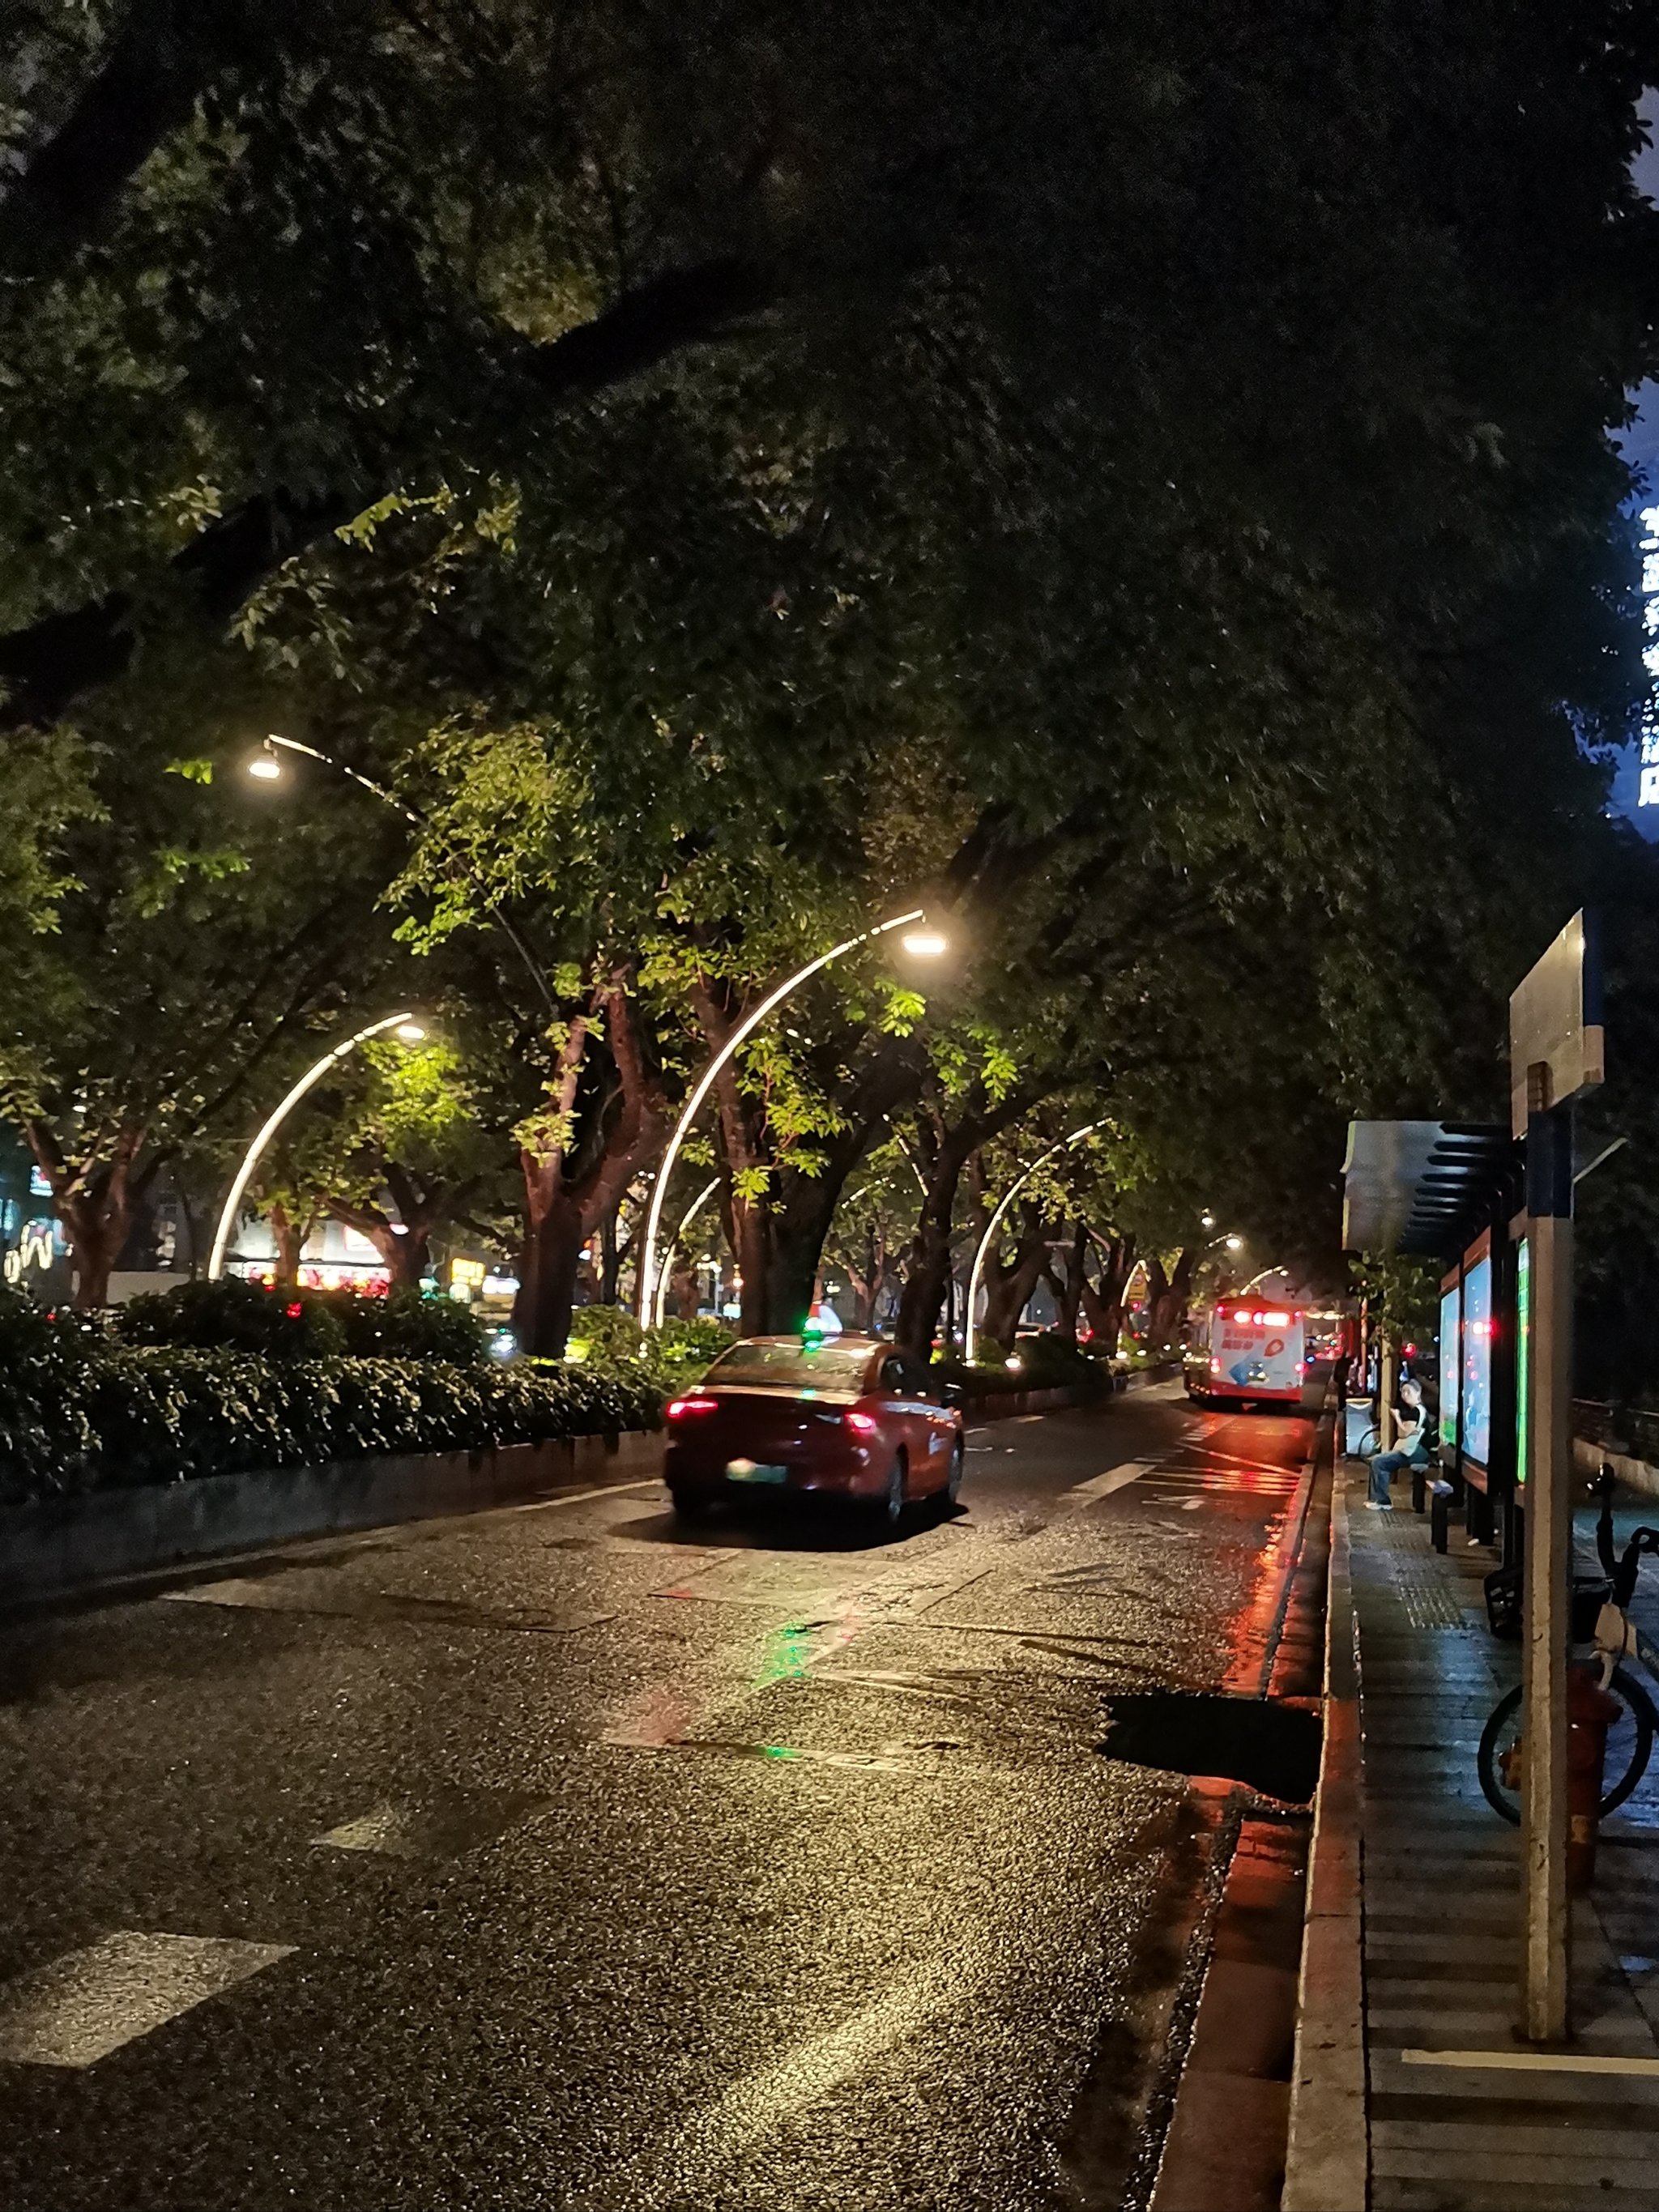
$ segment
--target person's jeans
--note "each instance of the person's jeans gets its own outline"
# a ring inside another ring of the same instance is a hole
[[[1370,1499],[1373,1504],[1388,1504],[1391,1503],[1390,1486],[1393,1477],[1413,1464],[1413,1455],[1392,1451],[1376,1455],[1370,1462]]]

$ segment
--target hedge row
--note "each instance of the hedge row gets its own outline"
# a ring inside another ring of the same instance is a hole
[[[312,1465],[367,1455],[471,1449],[657,1425],[662,1395],[647,1376],[592,1367],[572,1370],[536,1365],[470,1369],[439,1363],[351,1358],[275,1360],[235,1352],[131,1348],[61,1340],[45,1353],[0,1369],[0,1502],[285,1466]]]

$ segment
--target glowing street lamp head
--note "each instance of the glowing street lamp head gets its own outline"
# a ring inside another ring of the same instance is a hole
[[[274,781],[279,779],[283,772],[281,763],[275,753],[266,748],[254,756],[246,764],[246,772],[251,777],[264,781]]]
[[[923,927],[906,933],[901,940],[903,950],[913,957],[927,959],[942,957],[949,949],[950,940],[944,933],[937,929]]]
[[[1241,1235],[1229,1235],[1224,1241],[1227,1250],[1236,1252],[1243,1248],[1244,1241]]]
[[[395,1035],[400,1042],[411,1046],[423,1042],[428,1035],[425,1028],[418,1022],[410,1020],[400,1023],[396,1028]]]

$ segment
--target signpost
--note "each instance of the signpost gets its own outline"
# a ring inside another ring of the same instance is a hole
[[[1526,1494],[1525,1636],[1523,1656],[1522,1903],[1524,1913],[1522,2032],[1530,2041],[1556,2042],[1568,2033],[1569,1917],[1566,1883],[1566,1668],[1571,1566],[1571,1437],[1573,1100],[1603,1080],[1600,961],[1592,919],[1581,911],[1552,944],[1510,1000],[1512,1130],[1526,1138],[1527,1325],[1519,1473]]]

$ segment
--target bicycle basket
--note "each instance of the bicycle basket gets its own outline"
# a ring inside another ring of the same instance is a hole
[[[1522,1581],[1520,1567],[1512,1565],[1497,1568],[1483,1578],[1489,1627],[1492,1636],[1508,1640],[1518,1639],[1522,1633]]]
[[[1577,1644],[1593,1642],[1601,1607],[1612,1597],[1612,1584],[1604,1577],[1581,1577],[1574,1579],[1571,1611],[1570,1641]]]
[[[1518,1566],[1502,1566],[1483,1578],[1489,1626],[1493,1636],[1508,1640],[1519,1640],[1523,1630],[1522,1574]],[[1611,1597],[1611,1585],[1605,1577],[1576,1577],[1573,1584],[1569,1640],[1577,1644],[1593,1642],[1601,1607]]]

